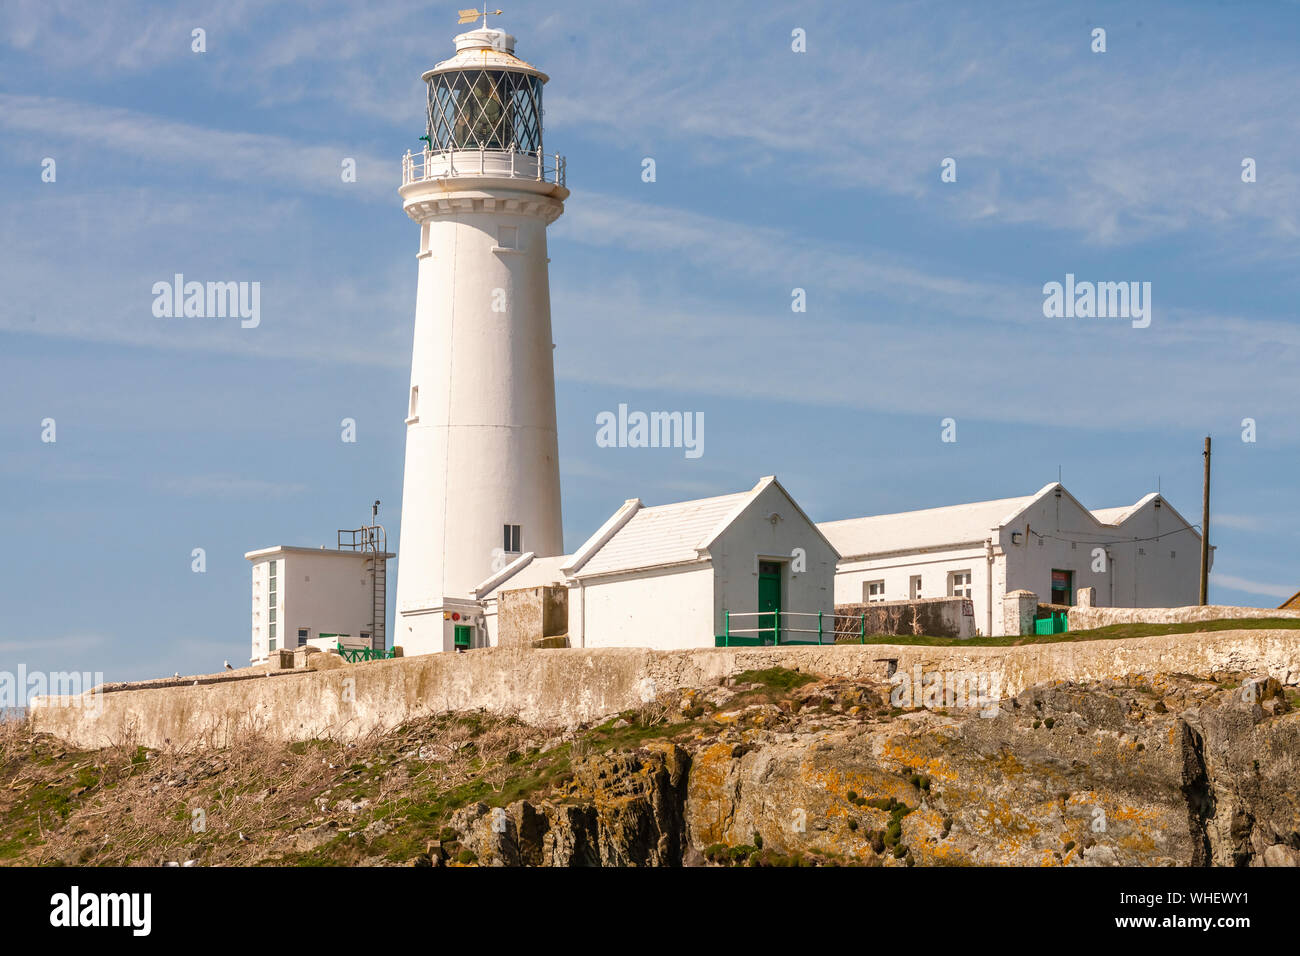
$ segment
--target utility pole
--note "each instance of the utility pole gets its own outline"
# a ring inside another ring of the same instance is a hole
[[[1208,581],[1210,546],[1209,540],[1210,508],[1211,443],[1211,438],[1207,436],[1204,442],[1203,456],[1204,460],[1202,526],[1201,557],[1201,565],[1199,587],[1199,604],[1205,606],[1208,602]]]

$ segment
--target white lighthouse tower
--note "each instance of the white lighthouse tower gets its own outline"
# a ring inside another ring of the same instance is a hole
[[[525,550],[541,557],[563,553],[546,226],[561,215],[566,196],[564,159],[543,152],[542,95],[547,76],[514,55],[515,37],[486,25],[455,37],[456,54],[425,73],[428,120],[424,151],[404,157],[401,193],[406,213],[420,225],[417,298],[407,431],[394,642],[411,655],[485,644],[481,613],[470,599],[474,587]]]

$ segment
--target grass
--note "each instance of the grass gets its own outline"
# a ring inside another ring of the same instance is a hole
[[[870,635],[861,643],[930,646],[987,646],[998,647],[1098,640],[1114,640],[1176,634],[1190,634],[1229,630],[1300,630],[1300,618],[1246,618],[1162,624],[1138,623],[1117,624],[1099,628],[1048,635],[977,637],[964,639],[943,637],[903,635]],[[856,638],[838,641],[844,644],[860,644]]]
[[[760,670],[747,670],[735,675],[734,681],[737,685],[746,684],[758,684],[770,690],[789,691],[817,680],[816,676],[783,667],[772,667]]]

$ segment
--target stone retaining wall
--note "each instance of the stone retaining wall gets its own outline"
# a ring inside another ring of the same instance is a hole
[[[330,670],[277,672],[270,676],[158,687],[117,685],[98,696],[98,707],[61,706],[67,698],[43,698],[31,709],[35,729],[56,735],[72,746],[94,748],[120,743],[187,748],[224,746],[236,736],[254,732],[285,741],[327,736],[350,739],[434,712],[480,710],[513,715],[533,724],[561,726],[590,721],[638,706],[646,700],[681,688],[705,686],[745,670],[785,666],[825,676],[884,679],[896,669],[984,674],[1008,697],[1031,685],[1052,681],[1097,679],[1154,671],[1207,675],[1236,669],[1272,676],[1287,684],[1300,684],[1300,631],[1243,630],[1104,641],[1046,643],[1011,647],[860,645],[733,648],[668,651],[629,648],[561,649],[494,648],[340,665]]]
[[[1118,624],[1135,623],[1182,623],[1218,620],[1257,618],[1300,618],[1300,610],[1265,609],[1231,606],[1191,606],[1172,608],[1122,608],[1077,606],[1068,609],[1069,630],[1086,630]]]

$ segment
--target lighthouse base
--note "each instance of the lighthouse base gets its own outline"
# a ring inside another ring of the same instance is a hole
[[[449,653],[489,646],[490,642],[482,605],[478,602],[466,599],[445,598],[441,604],[427,607],[402,609],[398,611],[393,643],[401,647],[405,657],[444,652]]]

